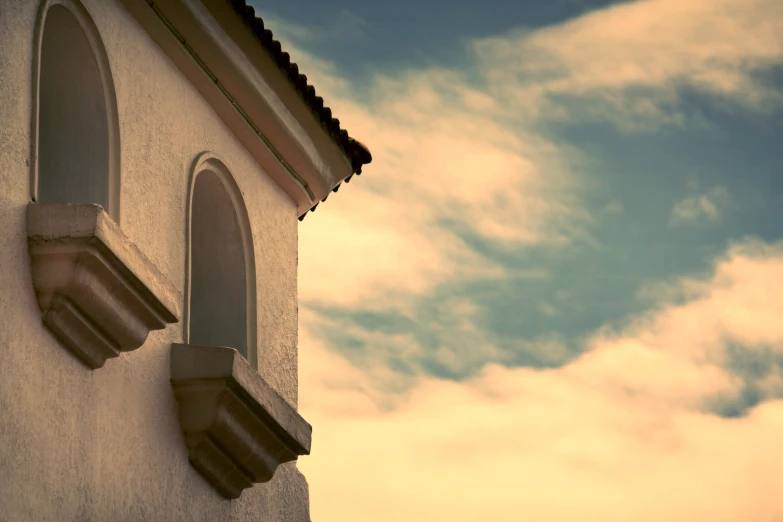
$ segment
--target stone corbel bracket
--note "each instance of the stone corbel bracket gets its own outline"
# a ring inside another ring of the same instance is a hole
[[[176,289],[124,234],[117,224],[109,217],[99,204],[29,204],[27,210],[27,232],[33,284],[44,323],[59,341],[91,369],[102,367],[107,359],[142,346],[151,330],[159,330],[179,320],[181,295]]]
[[[308,455],[310,451],[312,428],[258,373],[234,348],[173,344],[171,355],[171,381],[175,397],[179,403],[179,419],[189,453],[189,461],[220,494],[229,499],[237,499],[245,488],[271,480],[279,464],[295,460],[301,455]]]

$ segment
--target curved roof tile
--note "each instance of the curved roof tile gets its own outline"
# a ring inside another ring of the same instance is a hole
[[[339,119],[333,117],[331,109],[325,105],[322,97],[316,95],[315,88],[309,84],[306,75],[300,73],[298,65],[291,61],[290,55],[282,50],[280,42],[274,39],[271,31],[265,28],[263,20],[255,14],[255,9],[243,0],[228,0],[232,6],[259,41],[263,48],[267,51],[313,113],[323,128],[351,161],[353,173],[344,180],[349,182],[353,174],[360,175],[362,171],[362,166],[368,164],[372,161],[372,156],[368,148],[362,143],[349,136],[348,132],[341,127]],[[318,204],[317,202],[309,211],[314,211]],[[339,184],[331,190],[337,192]],[[305,217],[306,213],[299,217],[300,221]],[[321,200],[326,201],[328,195]]]

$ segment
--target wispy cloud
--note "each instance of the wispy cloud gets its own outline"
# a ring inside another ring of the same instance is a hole
[[[670,221],[672,225],[687,223],[710,222],[719,222],[722,216],[721,212],[724,210],[730,201],[730,194],[723,186],[717,186],[704,193],[691,196],[685,198],[675,204],[672,210]]]
[[[440,282],[455,277],[500,277],[504,272],[471,249],[444,223],[457,222],[478,234],[507,244],[564,244],[583,233],[591,217],[576,200],[575,192],[580,184],[571,164],[579,162],[579,153],[519,128],[512,128],[458,101],[460,84],[447,73],[432,72],[427,76],[416,74],[404,80],[380,79],[374,89],[372,109],[341,97],[334,101],[335,109],[350,130],[367,142],[376,158],[368,174],[342,191],[339,204],[324,205],[315,219],[306,220],[300,229],[302,271],[315,275],[302,288],[302,300],[338,299],[345,304],[371,301],[379,295],[424,294]]]
[[[783,60],[783,14],[777,0],[717,1],[648,0],[614,5],[541,30],[508,34],[475,42],[473,58],[463,69],[432,68],[408,71],[391,78],[380,72],[361,91],[341,77],[333,65],[298,48],[295,36],[286,44],[348,129],[371,147],[375,160],[364,178],[344,189],[345,195],[318,210],[317,219],[306,220],[301,227],[301,270],[304,275],[300,289],[303,301],[337,301],[348,306],[361,302],[370,306],[400,305],[411,295],[426,294],[439,283],[453,278],[502,277],[504,271],[472,250],[445,223],[459,223],[485,238],[509,245],[563,245],[590,240],[595,219],[580,199],[588,164],[584,154],[538,129],[539,123],[587,118],[608,119],[623,128],[645,129],[668,123],[688,122],[679,103],[680,89],[688,87],[711,93],[734,105],[763,111],[776,106],[781,96],[756,73]],[[717,216],[716,192],[679,207],[677,215]]]
[[[625,209],[624,205],[620,201],[614,200],[605,205],[602,210],[604,214],[615,215],[624,213]]]
[[[533,112],[544,117],[605,118],[626,129],[644,129],[656,124],[683,124],[686,117],[680,105],[681,89],[688,88],[715,95],[730,104],[756,110],[780,107],[783,97],[758,73],[780,63],[783,52],[783,41],[779,36],[783,27],[783,8],[778,0],[643,0],[616,4],[549,28],[489,38],[474,44],[488,84],[498,96],[530,106],[531,101],[538,101]],[[573,104],[574,98],[592,101],[588,104]]]

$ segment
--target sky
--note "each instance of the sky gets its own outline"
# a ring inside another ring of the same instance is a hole
[[[314,426],[312,455],[298,460],[309,486],[314,522],[644,521],[783,522],[783,153],[783,4],[780,0],[482,1],[401,0],[394,2],[255,0],[254,5],[346,129],[373,152],[373,163],[301,223],[299,263],[300,327],[300,413]]]

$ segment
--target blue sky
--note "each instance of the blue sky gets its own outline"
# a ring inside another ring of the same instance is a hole
[[[323,451],[337,454],[357,422],[388,434],[400,425],[425,430],[410,420],[430,411],[429,432],[452,430],[430,441],[448,447],[450,438],[491,437],[504,430],[464,427],[489,412],[509,420],[533,407],[526,400],[550,386],[561,402],[547,402],[548,413],[568,415],[579,396],[597,396],[606,409],[567,429],[545,415],[518,419],[527,430],[562,429],[585,437],[568,454],[602,464],[648,459],[655,451],[627,433],[613,454],[621,429],[594,423],[634,407],[667,427],[668,436],[698,441],[693,447],[708,447],[713,439],[757,442],[777,432],[770,428],[731,439],[738,418],[758,427],[757,414],[783,420],[781,299],[776,276],[782,265],[783,154],[779,152],[783,121],[783,6],[775,0],[651,0],[616,3],[579,1],[450,3],[406,0],[401,2],[254,2],[259,11],[349,131],[368,145],[376,157],[362,176],[323,205],[300,225],[300,326],[303,410],[320,421],[327,440]],[[672,468],[644,488],[632,470],[589,498],[582,480],[603,481],[599,473],[541,457],[554,451],[548,447],[532,458],[573,490],[542,489],[538,496],[516,500],[493,493],[457,508],[449,520],[478,520],[472,507],[497,509],[496,520],[513,520],[522,509],[534,520],[584,520],[577,514],[592,505],[597,520],[645,520],[646,513],[670,520],[697,520],[711,512],[735,514],[719,520],[783,520],[783,503],[755,499],[739,485],[762,480],[763,469],[735,484],[737,474],[770,457],[735,452],[709,480],[700,477],[708,467],[688,452],[661,456]],[[380,482],[367,495],[376,503],[353,509],[338,505],[324,469],[337,458],[314,455],[304,468],[311,483],[314,516],[321,520],[400,519],[405,510],[383,511],[378,505],[402,501],[426,514],[470,482],[424,496]],[[712,496],[733,492],[723,504],[691,497],[694,506],[650,504],[649,493],[667,484],[715,480]],[[553,437],[506,440],[508,451],[487,476],[529,481],[538,471],[513,470],[510,463]],[[422,441],[400,432],[395,460],[417,463]],[[436,468],[398,472],[443,479]],[[340,487],[357,492],[366,486],[346,479]],[[356,460],[358,477],[374,452]]]
[[[449,2],[447,10],[442,2],[407,0],[393,3],[352,1],[328,2],[294,0],[290,1],[257,1],[253,3],[261,12],[306,27],[312,31],[303,43],[318,42],[318,54],[339,64],[341,72],[358,80],[379,70],[403,70],[413,66],[452,65],[459,67],[464,58],[464,45],[472,39],[492,36],[516,29],[541,27],[564,21],[585,11],[613,3],[608,1],[554,0],[549,2],[490,0],[481,3],[462,0]]]

